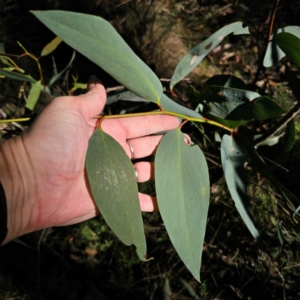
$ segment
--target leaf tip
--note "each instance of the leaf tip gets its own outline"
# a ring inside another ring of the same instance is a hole
[[[154,260],[154,257],[147,258],[147,254],[145,254],[143,255],[138,247],[136,247],[136,251],[140,260],[144,262],[148,262],[149,261]]]
[[[198,271],[195,273],[194,271],[192,274],[196,280],[200,283],[201,283],[200,276],[200,272]]]

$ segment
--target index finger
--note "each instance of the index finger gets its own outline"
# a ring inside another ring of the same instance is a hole
[[[141,116],[124,118],[108,119],[103,120],[101,126],[104,131],[119,141],[125,138],[125,140],[139,137],[146,136],[156,133],[173,129],[180,125],[179,118],[167,115],[149,115],[147,116]]]

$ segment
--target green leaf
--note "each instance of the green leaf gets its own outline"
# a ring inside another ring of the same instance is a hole
[[[286,161],[291,150],[295,141],[296,133],[295,126],[293,118],[290,122],[288,122],[286,127],[284,135],[283,134],[282,146],[280,150],[280,152],[276,159],[277,164],[281,164],[285,162]]]
[[[287,123],[286,130],[284,137],[284,151],[285,155],[290,152],[292,148],[296,138],[296,132],[294,120],[292,119],[291,121]]]
[[[1,56],[0,54],[0,61],[4,64],[8,66],[9,68],[10,69],[19,71],[21,73],[25,73],[23,72],[25,71],[20,68],[18,68],[11,58],[6,56]]]
[[[110,23],[99,17],[79,13],[64,11],[34,11],[32,13],[66,43],[79,52],[84,55],[107,72],[119,82],[133,92],[143,98],[154,103],[158,103],[163,90],[161,83],[157,77],[145,63],[136,55],[115,30]]]
[[[39,98],[41,91],[41,82],[40,80],[36,82],[31,84],[31,88],[29,93],[26,105],[26,109],[27,108],[31,110],[34,110],[34,108]]]
[[[275,187],[279,186],[274,176],[271,171],[262,158],[258,153],[251,142],[246,136],[242,135],[238,135],[238,142],[242,144],[244,148],[246,148],[250,158],[253,164]]]
[[[298,202],[298,199],[288,190],[278,182],[269,167],[258,153],[251,142],[246,136],[242,135],[238,135],[237,137],[239,142],[246,148],[249,154],[251,161],[255,168],[257,168],[270,182],[273,186],[274,188],[282,197],[284,199],[289,203],[290,208],[295,210],[293,203],[290,201]]]
[[[285,32],[290,33],[300,38],[300,34],[299,27],[297,26],[286,26],[288,27],[281,28],[276,31],[276,33],[271,36],[271,39],[268,45],[266,53],[264,59],[263,64],[265,68],[270,67],[274,64],[276,63],[285,56],[285,54],[276,43],[274,36],[275,34],[275,36],[280,33]]]
[[[58,37],[55,37],[53,40],[44,47],[41,53],[41,56],[45,56],[53,52],[62,41],[62,39]]]
[[[209,113],[217,117],[229,120],[249,120],[253,118],[253,114],[251,101],[260,96],[258,93],[250,91],[233,88],[212,86],[210,86],[206,89],[211,92],[206,101],[206,102],[210,109]]]
[[[12,242],[20,244],[26,247],[30,248],[28,245],[18,238],[17,238],[13,240],[12,241]]]
[[[169,278],[167,276],[165,279],[165,282],[163,290],[164,296],[164,300],[173,300],[172,291],[170,284]]]
[[[187,281],[180,277],[179,279],[182,284],[186,289],[192,298],[193,299],[197,300],[200,299],[198,295],[197,294],[194,289]]]
[[[298,206],[293,215],[293,219],[294,218],[297,216],[299,216],[300,206]]]
[[[87,83],[83,83],[73,82],[71,91],[73,92],[78,89],[87,89]]]
[[[34,83],[37,81],[31,77],[31,76],[9,71],[2,69],[0,69],[0,75],[3,75],[9,78],[16,80],[18,80],[26,82]]]
[[[185,136],[180,131],[180,129],[176,129],[169,132],[164,136],[159,145],[155,157],[155,180],[158,204],[160,212],[170,238],[179,256],[196,279],[200,282],[200,274],[201,258],[205,233],[210,190],[208,168],[204,155],[198,146],[188,146],[184,141]]]
[[[90,140],[86,160],[86,170],[91,191],[98,208],[109,226],[125,245],[135,245],[138,256],[141,260],[145,260],[146,250],[146,244],[140,207],[138,195],[138,191],[135,173],[132,163],[119,143],[99,128],[93,134]]]
[[[50,80],[49,84],[47,85],[51,86],[57,79],[61,77],[61,76],[71,65],[74,59],[75,59],[76,51],[73,51],[73,53],[69,62],[64,69],[57,74],[53,76]]]
[[[253,218],[250,211],[250,205],[247,194],[247,184],[245,174],[244,164],[248,161],[248,153],[246,149],[232,137],[228,135],[224,135],[222,139],[221,146],[221,155],[222,165],[224,173],[228,188],[235,203],[236,207],[247,226],[254,238],[258,239],[259,234],[253,222]]]
[[[220,118],[210,114],[207,114],[207,117],[208,119],[216,122],[230,128],[237,128],[242,125],[246,123],[246,121],[244,120],[229,120]]]
[[[122,100],[126,101],[141,102],[149,102],[143,98],[140,97],[130,91],[120,91],[122,92],[117,92],[112,95],[107,97],[107,99],[106,104],[109,105],[114,103],[115,102]]]
[[[8,57],[4,56],[0,56],[0,61],[4,64],[8,65],[10,67],[15,67],[10,61]]]
[[[234,76],[228,75],[215,75],[207,80],[206,82],[206,86],[215,86],[233,88],[242,90],[246,90],[246,84],[240,79]]]
[[[294,63],[298,66],[300,66],[300,39],[291,33],[283,32],[278,34],[274,37],[274,39],[277,44],[283,51],[291,60]]]
[[[162,108],[166,111],[173,112],[187,117],[199,119],[203,119],[204,118],[200,114],[195,111],[181,105],[180,105],[166,96],[165,94],[162,94],[160,101],[160,104]]]
[[[279,143],[280,140],[284,134],[284,133],[277,136],[273,136],[267,139],[260,143],[259,142],[259,147],[262,146],[273,146]],[[255,137],[258,138],[262,135],[258,135],[258,136]]]
[[[175,71],[172,77],[170,85],[170,89],[172,90],[176,83],[177,83],[190,73],[205,57],[209,53],[218,45],[223,41],[224,37],[232,33],[236,35],[241,34],[248,34],[249,32],[248,27],[243,28],[242,22],[236,22],[229,25],[225,26],[219,30],[207,39],[190,50],[187,53],[180,61],[176,67]]]
[[[262,121],[270,118],[277,117],[284,115],[286,111],[274,101],[267,97],[263,96],[264,97],[259,97],[254,100],[253,103],[253,110],[254,116],[257,120]]]
[[[278,237],[280,244],[280,245],[284,245],[284,237],[280,227],[280,222],[278,219],[276,222],[276,228]]]

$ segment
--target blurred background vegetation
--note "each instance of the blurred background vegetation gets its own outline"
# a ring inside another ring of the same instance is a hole
[[[22,240],[28,247],[13,242],[0,249],[0,299],[166,299],[300,299],[300,272],[299,225],[291,224],[290,217],[269,183],[255,170],[248,166],[249,193],[252,204],[255,221],[262,235],[260,242],[254,240],[241,219],[227,190],[220,165],[218,149],[205,152],[209,164],[211,179],[211,197],[201,271],[201,284],[197,283],[186,269],[174,250],[158,213],[144,214],[145,227],[149,256],[153,256],[155,260],[145,263],[139,261],[133,249],[122,245],[109,229],[101,217],[73,226],[54,228],[24,236]],[[30,52],[38,57],[43,48],[55,36],[30,14],[29,10],[61,9],[97,15],[109,20],[130,46],[155,72],[161,79],[169,79],[181,57],[191,48],[225,25],[239,20],[249,27],[251,35],[230,36],[206,58],[204,62],[191,74],[190,79],[199,91],[209,77],[219,74],[229,74],[242,78],[251,89],[265,44],[274,1],[228,0],[171,0],[167,1],[151,0],[102,0],[0,0],[0,42],[6,53],[20,55],[24,52],[18,45],[17,40]],[[260,73],[255,89],[270,96],[288,110],[299,98],[300,90],[291,83],[299,78],[299,70],[285,61]],[[78,82],[86,83],[89,76],[94,73],[107,87],[115,87],[118,83],[78,53],[71,67],[52,87],[52,94],[57,96],[68,94],[76,77]],[[15,118],[30,113],[24,108],[29,88],[28,84],[4,78],[0,80],[0,118]],[[292,151],[282,168],[274,168],[277,179],[299,198],[299,151],[300,123],[296,116],[296,140]],[[39,59],[46,83],[57,70],[62,70],[70,59],[73,51],[62,43],[53,54]],[[281,0],[278,5],[274,28],[300,24],[300,1]],[[28,127],[29,123],[0,124],[0,132],[2,139],[18,134]],[[35,78],[39,77],[36,63],[27,56],[16,59],[18,65]],[[40,111],[51,99],[45,96],[39,101],[36,112]],[[278,149],[265,147],[265,157],[271,159]],[[276,226],[285,233],[285,242],[281,245]],[[140,189],[152,192],[151,184],[141,185]],[[116,103],[111,109],[115,112],[121,111],[120,104]],[[188,125],[185,130],[190,133],[192,125]],[[282,221],[276,225],[278,215]],[[183,99],[189,95],[181,94]]]

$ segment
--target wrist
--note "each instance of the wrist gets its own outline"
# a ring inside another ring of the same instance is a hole
[[[8,140],[0,144],[0,179],[6,196],[7,214],[7,221],[8,233],[3,243],[4,244],[17,237],[32,231],[30,227],[30,220],[32,208],[35,182],[26,150],[24,147],[22,135]]]

